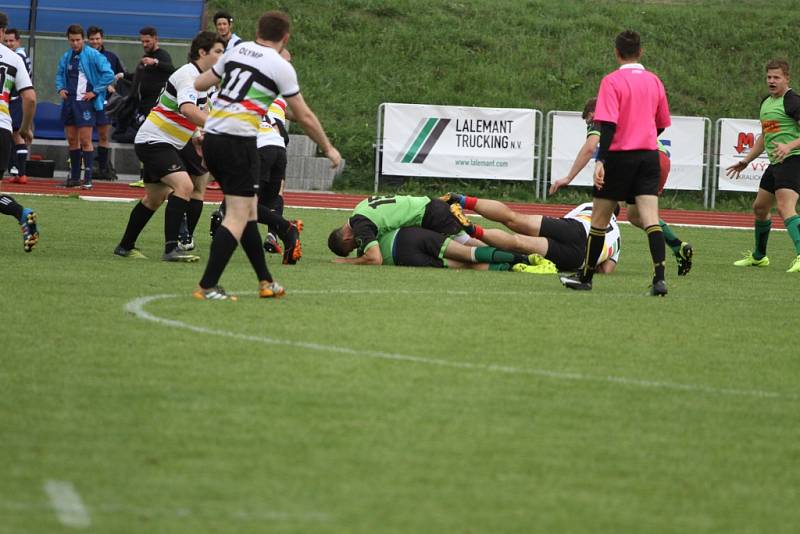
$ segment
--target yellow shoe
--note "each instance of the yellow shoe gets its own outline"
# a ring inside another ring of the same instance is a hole
[[[139,181],[135,181],[128,184],[130,188],[131,187],[138,187],[143,188],[145,187],[144,182],[143,180],[137,180]]]
[[[769,258],[766,256],[760,259],[755,259],[752,254],[749,250],[742,259],[738,260],[733,263],[734,266],[745,266],[764,267],[769,266]]]
[[[800,272],[800,255],[798,255],[793,261],[790,267],[789,268],[786,272]]]
[[[557,274],[557,270],[556,265],[552,262],[543,258],[542,261],[536,265],[528,265],[521,263],[516,264],[512,266],[512,272],[522,272],[532,274]]]
[[[264,281],[260,283],[259,292],[259,298],[279,298],[284,296],[286,292],[284,288],[276,282],[268,282]]]

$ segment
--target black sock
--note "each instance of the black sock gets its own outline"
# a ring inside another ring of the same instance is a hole
[[[170,193],[165,213],[164,233],[165,239],[165,246],[164,250],[165,254],[170,252],[177,248],[179,230],[184,216],[189,206],[189,201]]]
[[[652,225],[645,229],[648,236],[649,247],[654,267],[654,272],[653,283],[664,279],[665,265],[664,267],[665,255],[665,243],[662,231],[660,225]]]
[[[282,195],[277,195],[271,202],[269,207],[282,217],[284,210],[284,200]]]
[[[204,289],[209,289],[218,285],[219,280],[238,244],[235,238],[225,226],[220,226],[216,233],[212,242],[208,262],[199,286]]]
[[[156,211],[148,209],[140,200],[132,210],[122,239],[119,245],[126,250],[130,250],[134,248],[139,235]]]
[[[269,225],[269,231],[276,233],[282,240],[284,240],[289,229],[289,222],[284,219],[281,215],[262,204],[257,204],[258,223]]]
[[[260,234],[257,221],[249,221],[245,227],[240,242],[257,276],[259,281],[267,281],[272,282],[273,280],[267,267],[265,255],[262,245]]]
[[[22,205],[18,204],[13,198],[6,195],[0,194],[0,213],[11,216],[15,217],[18,223],[22,216],[23,210]]]
[[[605,229],[599,229],[592,226],[589,233],[587,240],[585,263],[581,275],[581,282],[591,282],[593,277],[597,262],[601,255],[605,244]]]
[[[27,175],[26,164],[28,156],[28,147],[25,143],[16,145],[16,166],[21,177]]]
[[[80,181],[80,174],[82,157],[80,148],[75,150],[69,150],[70,166],[70,176],[69,181],[74,182]]]
[[[97,161],[99,169],[104,169],[107,167],[109,154],[110,151],[108,147],[98,146],[97,153]]]
[[[93,166],[94,154],[94,150],[90,151],[83,151],[84,171],[84,181],[89,184],[92,180]]]
[[[203,200],[197,199],[190,199],[187,214],[187,227],[189,235],[193,235],[203,210]]]

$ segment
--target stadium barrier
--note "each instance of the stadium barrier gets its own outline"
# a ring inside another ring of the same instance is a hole
[[[748,165],[749,166],[735,178],[726,177],[726,168],[736,163],[749,154],[761,132],[761,121],[750,119],[726,118],[719,118],[715,124],[716,145],[717,149],[715,161],[716,177],[712,180],[711,209],[715,207],[716,196],[719,191],[757,192],[761,178],[769,163],[766,151]]]
[[[540,110],[383,103],[378,107],[375,149],[375,192],[378,192],[380,176],[424,177],[536,181],[541,173],[542,150],[541,135],[542,114]]]
[[[671,161],[671,171],[665,189],[705,191],[705,203],[707,207],[710,176],[709,165],[713,155],[711,149],[712,137],[710,118],[703,117],[672,116],[672,125],[663,132],[659,139],[666,148]],[[586,139],[586,125],[579,112],[567,111],[549,111],[546,117],[544,138],[548,142],[546,151],[549,162],[548,172],[540,174],[541,187],[537,187],[537,193],[541,191],[539,198],[546,198],[549,184],[568,173],[577,154]],[[579,186],[591,186],[593,166],[591,162],[581,170],[570,185]]]

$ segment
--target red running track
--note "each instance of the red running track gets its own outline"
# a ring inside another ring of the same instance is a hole
[[[23,193],[47,195],[134,199],[142,196],[142,189],[129,186],[126,182],[117,182],[95,181],[93,190],[88,191],[75,188],[67,189],[59,187],[61,181],[49,179],[29,179],[28,183],[23,185],[9,183],[8,179],[2,181],[2,190],[10,194]],[[661,218],[670,224],[751,228],[753,224],[753,215],[748,213],[710,211],[660,210]],[[287,191],[284,196],[286,206],[293,207],[351,209],[365,196],[321,192]],[[562,216],[574,206],[557,204],[536,204],[508,203],[512,208],[520,213],[554,216]],[[209,190],[205,200],[219,203],[222,199],[221,191]],[[783,221],[778,217],[773,218],[773,228],[783,228]],[[624,208],[620,216],[620,220],[626,220]]]

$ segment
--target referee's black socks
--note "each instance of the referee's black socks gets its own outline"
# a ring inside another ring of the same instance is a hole
[[[665,240],[660,226],[658,224],[649,226],[645,230],[648,237],[649,246],[652,259],[654,266],[654,272],[653,283],[664,280],[665,264]]]
[[[605,228],[597,228],[592,226],[588,235],[585,261],[583,269],[581,273],[581,282],[591,282],[593,277],[597,262],[601,255],[605,244],[605,236],[606,232]]]

